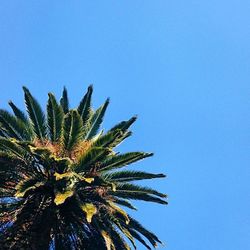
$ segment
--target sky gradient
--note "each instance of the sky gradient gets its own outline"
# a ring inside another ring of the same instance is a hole
[[[99,105],[108,97],[112,98],[103,127],[107,129],[117,122],[137,114],[139,119],[133,127],[134,135],[120,147],[121,151],[141,150],[154,152],[155,156],[132,166],[135,168],[169,175],[166,180],[147,181],[146,184],[155,187],[169,195],[169,206],[164,206],[152,204],[136,203],[139,210],[136,217],[158,234],[165,244],[161,249],[178,250],[243,250],[250,249],[250,189],[249,146],[250,42],[250,2],[242,0],[209,0],[174,0],[78,1],[74,0],[12,1],[2,0],[0,6],[0,108],[7,108],[7,103],[10,99],[24,108],[21,86],[26,85],[45,108],[48,91],[54,92],[59,99],[64,84],[68,89],[72,107],[77,105],[89,84],[94,83],[94,107]]]

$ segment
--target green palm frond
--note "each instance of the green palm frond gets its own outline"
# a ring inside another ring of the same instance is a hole
[[[120,199],[116,197],[111,198],[113,199],[115,203],[129,208],[133,210],[137,210],[137,208],[132,205],[129,201],[124,199]]]
[[[24,122],[25,124],[29,123],[28,119],[25,113],[21,110],[11,101],[9,101],[9,104],[13,111],[16,117],[17,118]]]
[[[124,132],[129,129],[130,126],[137,120],[137,116],[133,116],[132,118],[126,121],[123,121],[119,123],[109,130],[112,131],[116,131],[118,129],[122,131],[123,132]]]
[[[118,131],[112,131],[114,132],[107,133],[98,137],[93,144],[93,146],[100,147],[104,147],[112,149],[111,148],[111,146],[116,139],[120,136],[121,132],[117,130]]]
[[[157,243],[163,244],[162,243],[155,234],[148,230],[139,223],[138,221],[131,217],[129,217],[130,219],[130,227],[131,229],[136,231],[143,235],[144,237],[148,239],[151,244],[155,247],[157,246]]]
[[[61,106],[57,103],[55,96],[51,93],[48,93],[49,97],[47,107],[47,117],[49,133],[51,141],[54,142],[58,141],[60,139],[62,127],[63,117],[63,110]]]
[[[135,230],[128,228],[130,229],[128,229],[132,236],[137,240],[148,249],[151,250],[151,248],[146,242],[140,235],[140,234],[135,231]]]
[[[80,116],[76,110],[72,110],[64,116],[63,127],[62,142],[64,146],[65,150],[69,151],[70,150],[78,143],[81,138],[82,134],[82,129],[83,125],[82,124],[82,120]]]
[[[47,129],[45,116],[42,110],[42,109],[37,101],[31,94],[29,90],[25,87],[23,87],[24,92],[25,96],[25,102],[28,114],[29,114],[29,117],[32,123],[33,130],[37,137],[39,139],[43,141],[47,136]]]
[[[132,135],[132,132],[131,131],[127,131],[123,133],[118,137],[116,139],[110,146],[112,148],[116,147],[120,144],[126,139]]]
[[[98,226],[103,238],[104,238],[106,245],[106,249],[113,249],[115,250],[115,242],[116,238],[112,237],[112,234],[114,237],[114,231],[116,231],[119,235],[120,237],[122,234],[123,244],[120,245],[126,248],[124,249],[131,249],[127,244],[125,240],[124,239],[124,235],[127,239],[127,237],[123,232],[125,228],[122,227],[120,222],[119,218],[118,218],[112,214],[112,212],[108,210],[103,208],[100,212],[100,214],[98,220]],[[115,236],[117,237],[118,235],[116,234]],[[132,242],[133,244],[135,243],[133,242]]]
[[[136,192],[148,194],[151,194],[162,198],[166,198],[166,194],[164,194],[153,189],[152,188],[144,187],[130,183],[120,183],[116,184],[116,190],[120,191],[129,192]]]
[[[104,178],[109,181],[120,182],[127,182],[132,181],[149,179],[160,178],[164,178],[167,176],[163,174],[153,174],[145,172],[139,171],[120,171],[118,172],[114,172],[106,174],[103,175]]]
[[[157,203],[162,204],[169,204],[164,200],[159,198],[152,195],[148,194],[144,192],[138,192],[126,191],[122,190],[120,191],[109,191],[108,193],[111,195],[116,196],[120,198],[136,200],[140,200],[144,201]]]
[[[3,151],[5,152],[0,152],[0,170],[1,174],[0,178],[5,179],[7,174],[10,174],[11,179],[13,177],[20,176],[21,172],[15,170],[21,170],[21,168],[24,172],[26,169],[26,165],[25,167],[26,162],[21,159],[12,153],[11,153],[6,150]]]
[[[75,172],[86,172],[92,170],[90,169],[95,167],[98,168],[99,164],[98,162],[104,159],[109,154],[110,150],[106,148],[100,147],[91,147],[89,151],[81,157],[78,163],[73,166]]]
[[[20,140],[29,140],[31,139],[31,135],[28,132],[27,128],[24,122],[10,114],[9,112],[4,110],[0,110],[0,123],[2,128],[6,133],[9,137],[14,138]]]
[[[83,122],[84,126],[90,117],[91,103],[91,98],[93,91],[93,87],[91,84],[88,88],[87,92],[81,101],[78,107],[78,112],[82,118]]]
[[[153,155],[153,153],[135,152],[132,152],[128,153],[111,156],[101,163],[100,168],[99,166],[100,171],[109,171],[115,169],[120,168],[138,161],[151,156]]]
[[[109,99],[107,99],[103,105],[97,109],[90,119],[90,127],[88,132],[85,137],[86,140],[89,140],[95,136],[99,129],[103,121],[104,116],[108,105],[109,103]]]
[[[102,144],[101,142],[105,141],[105,140],[110,138],[108,146],[111,148],[117,147],[120,143],[133,134],[131,133],[133,132],[127,131],[130,126],[136,121],[137,117],[135,116],[133,117],[127,121],[123,121],[118,124],[112,128],[104,135],[99,139],[101,140],[95,143]],[[113,136],[113,141],[112,139]]]
[[[24,197],[28,191],[35,190],[35,189],[40,187],[44,185],[44,182],[40,179],[31,177],[31,178],[23,180],[24,181],[19,182],[17,186],[16,187],[16,192],[15,197],[20,198],[20,197]]]
[[[123,235],[116,229],[114,227],[110,226],[109,231],[110,232],[108,232],[112,240],[116,250],[129,250],[131,249],[127,242],[123,239]]]
[[[65,114],[67,114],[69,110],[69,106],[68,95],[67,90],[64,86],[62,96],[60,100],[60,104]]]
[[[26,161],[27,151],[25,150],[17,144],[15,140],[11,140],[4,138],[0,138],[0,152],[6,152],[11,154],[15,156],[20,159]]]
[[[116,226],[119,230],[130,242],[134,249],[136,249],[135,241],[133,237],[130,233],[128,229],[127,228],[127,223],[122,220],[118,217],[108,211],[106,211],[106,217],[108,217],[108,218],[111,222],[111,223],[116,225]]]

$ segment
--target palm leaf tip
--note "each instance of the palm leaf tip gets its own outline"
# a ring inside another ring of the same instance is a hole
[[[58,140],[60,138],[61,134],[63,117],[63,110],[61,106],[57,103],[55,96],[51,93],[49,93],[48,96],[49,96],[48,100],[47,109],[47,118],[48,128],[50,136],[51,141],[54,142]]]
[[[110,101],[108,97],[104,104],[99,107],[95,112],[90,119],[90,124],[91,124],[88,132],[86,136],[85,137],[86,140],[89,140],[93,138],[97,133],[103,121],[103,120],[105,113]]]
[[[26,123],[28,122],[28,120],[26,116],[23,111],[22,111],[10,100],[8,103],[16,117]]]
[[[128,120],[127,121],[123,121],[119,123],[110,129],[110,131],[114,131],[118,129],[122,130],[124,132],[129,129],[130,126],[136,121],[138,116],[136,115],[134,116]]]
[[[118,191],[131,192],[146,194],[157,196],[162,198],[166,198],[167,196],[167,195],[157,191],[157,190],[150,188],[146,187],[142,187],[142,186],[129,183],[123,183],[121,184],[117,184],[116,188],[117,188]]]
[[[141,234],[146,238],[147,238],[154,248],[157,247],[157,243],[163,244],[162,242],[155,234],[148,230],[138,222],[138,221],[131,217],[129,217],[130,221],[130,225],[131,229],[135,231],[140,233]]]
[[[91,110],[91,98],[93,91],[93,87],[91,84],[88,88],[87,92],[84,96],[79,105],[77,109],[79,113],[83,120],[84,125],[88,120],[90,116]]]
[[[126,166],[143,159],[149,157],[150,157],[154,154],[153,153],[137,152],[128,152],[130,153],[120,154],[112,156],[105,161],[100,165],[100,171],[108,171],[112,170]]]
[[[66,116],[65,114],[63,125],[63,144],[65,149],[69,151],[70,150],[80,141],[82,133],[82,121],[78,112],[76,111],[78,110],[71,110]]]
[[[65,114],[68,113],[69,109],[69,105],[68,94],[66,87],[64,85],[62,96],[60,100],[61,107],[62,107]]]
[[[28,113],[33,126],[33,130],[37,137],[39,139],[43,141],[47,136],[47,128],[45,116],[42,109],[40,105],[37,101],[31,94],[29,90],[24,85],[23,87],[25,98],[25,102]]]
[[[126,182],[142,180],[160,178],[164,178],[167,176],[163,174],[155,174],[139,171],[119,171],[117,172],[109,173],[103,176],[105,178],[111,181],[111,180],[117,182]]]

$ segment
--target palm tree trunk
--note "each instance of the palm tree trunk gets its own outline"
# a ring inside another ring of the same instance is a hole
[[[0,243],[1,249],[6,250],[48,250],[51,238],[50,237],[52,226],[55,217],[53,206],[53,202],[51,198],[47,198],[41,195],[37,196],[38,195],[31,197],[27,202],[18,214],[15,221],[13,225],[4,232],[0,238]]]

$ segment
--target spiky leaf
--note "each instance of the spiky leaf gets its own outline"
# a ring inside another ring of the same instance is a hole
[[[62,143],[63,143],[65,150],[67,150],[68,151],[73,149],[76,144],[80,141],[82,134],[82,120],[80,116],[76,110],[72,110],[64,117],[63,128]]]
[[[92,116],[90,120],[90,127],[88,132],[84,139],[88,140],[90,139],[94,136],[95,136],[99,129],[103,121],[103,118],[105,114],[105,112],[109,103],[109,99],[107,99],[105,103],[100,107],[96,110],[96,111]]]
[[[55,96],[51,93],[48,93],[49,97],[47,107],[47,116],[49,133],[51,141],[54,142],[58,141],[61,135],[62,126],[63,118],[63,110],[61,106],[57,103]]]
[[[0,121],[1,127],[9,137],[14,138],[20,140],[30,140],[32,136],[28,132],[28,130],[25,124],[22,120],[18,119],[12,115],[7,111],[3,110],[0,110]]]
[[[167,177],[163,174],[153,174],[145,172],[139,171],[118,171],[120,172],[115,172],[109,173],[104,175],[104,178],[110,181],[121,182],[127,182],[132,181],[149,179],[158,178],[163,178]]]
[[[82,118],[83,122],[83,125],[85,125],[88,120],[90,116],[91,104],[91,98],[93,91],[93,87],[91,84],[88,88],[87,92],[81,101],[78,107],[78,112]]]
[[[131,153],[127,153],[113,156],[110,157],[106,160],[100,165],[100,171],[109,171],[115,169],[120,168],[124,166],[128,165],[143,159],[147,157],[149,157],[153,155],[152,153],[136,152],[129,152]]]
[[[61,99],[60,98],[60,103],[63,110],[65,114],[68,113],[69,109],[69,103],[68,98],[67,89],[64,87]]]
[[[9,101],[9,104],[13,111],[16,117],[22,121],[27,124],[28,123],[29,123],[28,119],[25,113],[18,108],[12,101]]]
[[[29,117],[32,123],[33,130],[37,137],[39,139],[43,141],[47,136],[47,129],[45,116],[39,104],[36,100],[31,94],[29,90],[25,87],[23,87],[25,98],[25,102],[28,114],[29,114]]]
[[[99,164],[99,161],[103,160],[107,154],[109,154],[110,151],[108,149],[101,147],[91,147],[89,151],[81,157],[78,163],[73,166],[74,171],[78,173],[79,172],[86,172],[92,170],[90,169],[95,167],[98,168]]]
[[[129,129],[130,126],[137,120],[137,116],[135,116],[130,119],[126,121],[123,121],[119,123],[109,130],[112,131],[116,131],[118,129],[124,132]]]

